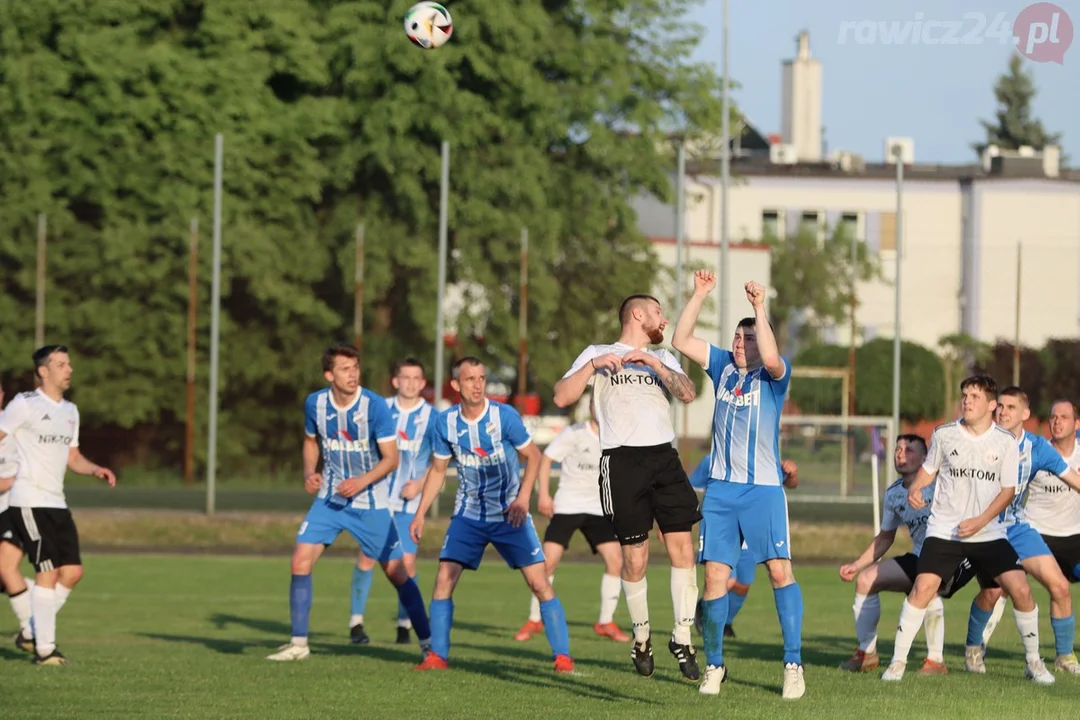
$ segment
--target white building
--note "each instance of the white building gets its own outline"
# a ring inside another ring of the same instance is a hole
[[[1013,340],[1018,312],[1021,344],[1038,347],[1052,337],[1075,337],[1080,329],[1080,173],[1060,169],[1060,149],[1001,151],[991,146],[979,163],[964,167],[915,163],[913,142],[905,138],[887,138],[883,162],[871,163],[852,153],[835,152],[821,162],[821,66],[810,58],[808,36],[800,35],[797,58],[784,64],[782,79],[784,96],[783,136],[762,144],[760,134],[748,127],[734,143],[728,225],[732,248],[729,324],[747,309],[740,285],[748,279],[768,280],[769,252],[759,241],[768,230],[784,238],[806,222],[822,229],[849,222],[856,238],[881,259],[884,280],[858,284],[857,342],[894,334],[894,282],[899,242],[901,270],[901,337],[934,349],[946,334],[963,332],[983,341]],[[718,267],[721,214],[719,161],[707,160],[689,168],[686,190],[685,233],[691,258]],[[663,262],[674,265],[674,208],[649,197],[636,200],[641,230],[653,239]],[[896,152],[904,162],[903,223],[897,223]],[[711,397],[696,401],[688,427],[694,436],[699,414],[711,413]],[[847,324],[826,330],[826,340],[846,345],[851,338]],[[1019,310],[1017,306],[1017,253],[1022,243]]]

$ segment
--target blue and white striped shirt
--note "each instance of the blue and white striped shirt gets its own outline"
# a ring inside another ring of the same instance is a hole
[[[785,374],[779,379],[774,379],[763,366],[746,372],[735,366],[733,353],[711,345],[706,371],[714,383],[716,394],[714,414],[711,478],[719,481],[758,485],[781,486],[784,478],[779,450],[780,418],[791,376],[790,364],[784,359]]]
[[[484,411],[478,419],[469,422],[461,416],[461,405],[456,405],[436,417],[433,438],[433,456],[440,459],[455,458],[457,464],[458,484],[454,515],[478,521],[496,522],[505,521],[504,514],[518,494],[521,485],[518,452],[533,442],[517,411],[509,406],[487,399]]]
[[[362,387],[348,407],[340,408],[335,405],[329,388],[324,388],[309,395],[305,403],[305,429],[307,437],[319,438],[323,460],[322,483],[318,492],[318,498],[329,498],[329,502],[359,509],[389,509],[390,482],[383,478],[369,486],[350,500],[335,493],[337,486],[346,479],[359,477],[371,471],[382,458],[378,443],[393,442],[396,436],[394,422],[384,397]]]
[[[1059,476],[1068,470],[1068,464],[1046,439],[1025,430],[1018,442],[1019,454],[1019,470],[1015,496],[1009,506],[1001,513],[1000,520],[1007,525],[1017,524],[1025,521],[1025,507],[1028,496],[1029,484],[1038,472],[1043,471]]]
[[[390,508],[394,513],[415,514],[420,502],[420,494],[410,500],[406,500],[401,497],[401,490],[405,483],[414,480],[422,480],[431,464],[432,450],[432,435],[434,424],[431,420],[437,414],[431,404],[425,401],[405,411],[399,407],[396,396],[387,398],[387,404],[395,424],[397,445],[399,451],[400,465],[389,477],[390,485]]]

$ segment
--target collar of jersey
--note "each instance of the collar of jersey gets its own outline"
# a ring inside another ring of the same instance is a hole
[[[462,407],[459,402],[459,416],[462,421],[470,425],[476,425],[488,414],[490,407],[490,402],[486,396],[484,399],[484,411],[474,420],[465,419],[462,411]]]
[[[353,407],[362,395],[363,389],[362,387],[358,387],[356,394],[352,398],[346,406],[340,407],[335,403],[332,389],[328,389],[328,399],[331,406],[337,411],[342,412],[349,410]]]
[[[399,411],[403,413],[410,414],[421,409],[425,403],[422,397],[419,403],[413,407],[408,409],[402,408],[398,402],[398,398],[396,394],[392,398],[393,406]]]
[[[969,437],[977,440],[981,440],[991,435],[995,427],[1001,427],[996,425],[996,423],[992,422],[988,429],[984,433],[976,434],[961,419],[958,423],[959,426],[965,434]]]

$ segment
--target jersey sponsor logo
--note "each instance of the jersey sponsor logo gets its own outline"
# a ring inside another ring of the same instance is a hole
[[[628,385],[638,385],[659,386],[660,383],[657,377],[651,374],[643,373],[619,373],[609,376],[609,381],[613,386]]]
[[[753,390],[744,394],[738,388],[734,392],[722,387],[717,392],[717,400],[738,407],[760,406],[760,390]]]
[[[323,447],[326,452],[368,452],[370,448],[370,443],[366,440],[347,440],[343,441],[336,439],[328,439],[323,442]]]
[[[1072,491],[1071,487],[1064,483],[1060,482],[1055,483],[1033,488],[1033,491],[1053,494],[1069,492]]]
[[[48,445],[57,444],[68,445],[72,442],[73,437],[69,435],[49,434],[42,434],[38,436],[37,444]]]
[[[983,469],[952,467],[950,471],[952,477],[957,478],[972,479],[993,482],[997,481],[997,472]]]
[[[415,453],[419,452],[422,442],[420,439],[412,440],[405,439],[407,440],[397,439],[397,446],[400,452],[411,452]]]
[[[468,454],[462,453],[458,459],[459,466],[470,468],[489,467],[503,464],[507,461],[505,452],[501,449],[498,449],[489,454],[481,448],[477,448],[472,451],[478,454]],[[485,453],[482,455],[478,453]]]

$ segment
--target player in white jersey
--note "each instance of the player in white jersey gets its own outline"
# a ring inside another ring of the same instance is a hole
[[[1080,666],[1074,654],[1075,624],[1069,582],[1059,567],[1050,548],[1037,531],[1026,521],[1025,510],[1031,481],[1038,472],[1048,472],[1058,476],[1069,485],[1080,488],[1080,477],[1045,439],[1024,430],[1023,424],[1030,416],[1028,395],[1020,387],[1007,387],[998,394],[997,422],[1017,439],[1020,456],[1020,468],[1016,494],[1001,518],[1007,529],[1007,537],[1027,572],[1050,592],[1050,622],[1055,640],[1055,665],[1058,669],[1080,675]],[[1001,590],[991,579],[980,577],[981,591],[971,603],[965,652],[965,666],[969,672],[985,673],[984,649],[1004,610],[1005,599]]]
[[[354,537],[364,554],[377,559],[412,619],[422,652],[428,652],[431,634],[421,593],[401,563],[402,549],[389,507],[389,476],[399,465],[395,428],[384,398],[360,386],[359,352],[351,345],[336,344],[322,354],[322,366],[328,387],[310,394],[305,403],[305,437],[302,450],[306,491],[317,496],[299,529],[291,566],[290,598],[291,640],[266,658],[273,661],[298,661],[309,657],[308,631],[312,600],[312,570],[319,558],[343,531]],[[317,470],[321,456],[323,472]]]
[[[31,628],[31,597],[30,590],[34,581],[22,576],[19,566],[24,554],[21,545],[16,537],[9,512],[10,494],[18,468],[14,445],[10,438],[0,439],[0,590],[7,595],[19,625],[19,631],[15,636],[14,641],[17,648],[26,652],[34,652],[34,645]],[[4,394],[0,388],[0,407],[2,407]]]
[[[390,508],[403,552],[402,559],[407,574],[415,581],[417,576],[416,563],[417,547],[408,530],[418,505],[424,477],[431,463],[432,442],[430,432],[433,426],[434,408],[420,396],[426,384],[423,365],[417,358],[407,357],[394,365],[391,381],[397,393],[386,400],[395,426],[400,463],[387,479],[390,484]],[[371,641],[364,629],[364,614],[371,587],[376,559],[369,557],[361,550],[352,574],[351,593],[350,637],[353,644],[366,644]],[[406,607],[399,601],[396,644],[409,644],[412,624]]]
[[[896,682],[903,678],[911,645],[925,617],[927,607],[945,581],[952,577],[966,557],[977,573],[994,578],[1012,598],[1016,623],[1026,652],[1026,676],[1043,685],[1055,681],[1039,657],[1038,611],[1015,550],[1007,539],[1007,529],[999,517],[1015,496],[1021,454],[1014,436],[991,420],[996,404],[997,388],[994,379],[982,375],[967,378],[961,384],[962,420],[940,425],[932,436],[928,456],[908,492],[908,503],[915,511],[924,507],[923,491],[937,480],[919,562],[914,588],[902,604],[892,661],[881,679]]]
[[[1039,472],[1031,482],[1026,509],[1026,518],[1029,524],[1037,530],[1050,548],[1061,570],[1072,584],[1080,581],[1080,494],[1053,473]],[[1054,449],[1064,458],[1071,469],[1076,470],[1080,467],[1080,443],[1076,439],[1076,429],[1080,415],[1072,401],[1059,399],[1052,403],[1049,419],[1049,428]]]
[[[658,301],[650,295],[629,295],[618,310],[622,333],[617,343],[588,346],[554,387],[554,403],[561,408],[575,404],[591,381],[601,444],[600,497],[605,516],[611,521],[623,551],[622,587],[635,633],[630,656],[638,673],[648,678],[654,671],[647,594],[648,538],[655,522],[664,536],[671,567],[671,594],[676,622],[667,648],[678,662],[683,677],[694,682],[700,678],[691,632],[698,593],[691,530],[700,519],[697,498],[673,444],[675,437],[669,404],[673,396],[685,404],[694,400],[695,388],[674,356],[666,350],[651,350],[647,346],[662,344],[667,323]]]
[[[64,479],[67,471],[99,478],[115,487],[116,479],[111,470],[95,464],[83,456],[79,447],[79,414],[75,405],[63,397],[70,386],[73,371],[67,348],[62,345],[47,345],[35,351],[33,358],[40,386],[37,390],[18,394],[0,415],[0,439],[10,436],[17,455],[18,469],[10,495],[10,518],[14,535],[36,569],[35,583],[31,593],[31,607],[35,631],[35,664],[62,665],[67,661],[56,648],[56,616],[83,575],[76,525],[64,497]]]
[[[545,568],[549,581],[553,583],[555,571],[574,533],[580,531],[594,554],[599,554],[605,563],[605,572],[601,581],[600,615],[593,629],[596,635],[627,643],[631,639],[614,622],[613,616],[620,596],[622,559],[618,541],[611,523],[603,514],[597,484],[601,453],[598,429],[592,403],[590,403],[590,420],[565,427],[545,449],[540,468],[538,511],[550,519],[543,540],[543,550],[546,560]],[[530,601],[529,620],[515,636],[515,640],[524,641],[544,630],[538,600],[534,594]],[[554,462],[561,463],[558,488],[553,499],[550,493],[550,477]]]
[[[732,351],[723,350],[693,334],[704,300],[716,285],[715,274],[701,269],[694,274],[694,292],[680,316],[673,340],[674,347],[704,368],[715,386],[712,464],[702,508],[698,561],[705,566],[705,590],[703,598],[703,641],[708,663],[699,693],[716,696],[728,674],[723,661],[723,628],[729,609],[728,585],[745,543],[755,562],[766,564],[783,637],[783,698],[794,700],[805,696],[805,685],[801,649],[803,600],[800,586],[793,575],[784,476],[779,449],[780,419],[791,377],[791,367],[780,354],[765,308],[766,287],[751,281],[743,286],[755,316],[741,319],[732,338]]]
[[[927,456],[927,442],[917,434],[902,434],[897,437],[894,455],[894,469],[901,477],[886,489],[880,531],[857,559],[839,569],[840,578],[846,582],[855,581],[856,591],[854,604],[855,628],[859,646],[851,658],[840,665],[840,669],[851,672],[868,672],[878,667],[877,628],[881,613],[879,591],[910,593],[917,575],[918,557],[922,547],[930,512],[929,505],[917,510],[908,504],[908,492]],[[919,673],[927,675],[947,674],[943,657],[944,635],[944,608],[942,602],[970,580],[973,574],[969,563],[965,560],[950,579],[944,583],[928,607],[924,622],[928,655]],[[907,527],[913,546],[912,552],[885,560],[881,559],[894,543],[897,529],[902,525]],[[931,501],[934,488],[933,484],[923,490],[923,500]]]

